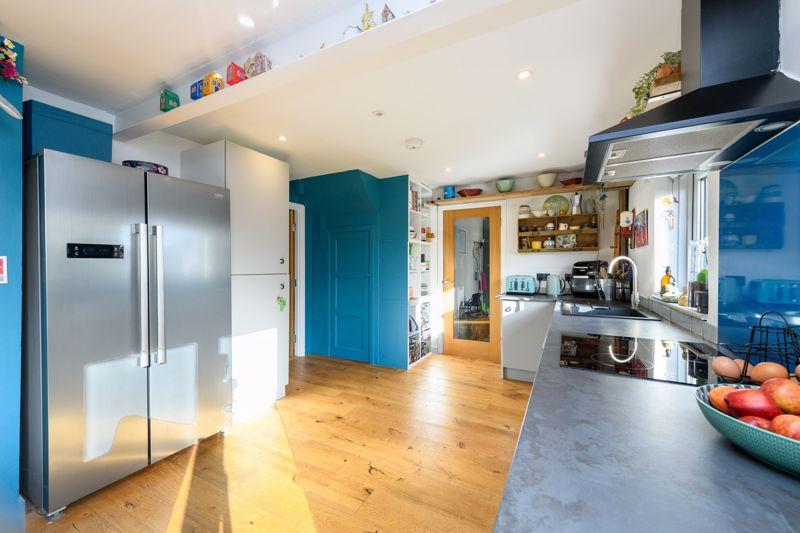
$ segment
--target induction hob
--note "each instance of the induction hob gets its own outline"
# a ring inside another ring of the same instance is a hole
[[[711,369],[710,361],[720,352],[718,347],[710,344],[660,339],[652,339],[576,333],[564,333],[561,338],[561,349],[560,366],[650,380],[669,382],[698,386],[719,381]]]

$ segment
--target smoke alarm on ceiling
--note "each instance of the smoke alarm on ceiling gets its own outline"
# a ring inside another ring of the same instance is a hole
[[[405,140],[405,146],[408,150],[415,151],[419,149],[423,146],[424,142],[422,139],[413,137]]]

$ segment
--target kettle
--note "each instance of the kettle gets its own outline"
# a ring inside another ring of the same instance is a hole
[[[547,295],[552,296],[559,296],[565,291],[566,287],[566,283],[562,277],[555,275],[549,275],[547,278],[546,287],[546,291]]]

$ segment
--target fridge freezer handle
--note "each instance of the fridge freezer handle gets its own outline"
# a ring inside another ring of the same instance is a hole
[[[133,233],[137,236],[138,250],[137,256],[138,262],[137,268],[138,276],[140,339],[140,351],[138,359],[138,366],[142,368],[146,368],[150,366],[150,353],[148,333],[149,322],[148,306],[149,308],[148,282],[147,277],[149,260],[148,256],[147,229],[147,225],[143,223],[136,223],[133,228]]]
[[[165,342],[165,302],[163,244],[163,227],[160,225],[154,225],[152,231],[155,238],[156,270],[156,295],[157,301],[156,305],[157,313],[157,346],[156,361],[159,365],[167,362]]]

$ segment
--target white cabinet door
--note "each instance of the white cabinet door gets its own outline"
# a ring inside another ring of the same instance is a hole
[[[501,301],[503,311],[501,328],[502,348],[502,367],[531,372],[537,372],[543,351],[544,343],[553,311],[554,303]]]
[[[288,230],[289,168],[287,163],[226,141],[226,185],[230,190],[232,274],[288,274]]]
[[[181,155],[180,159],[181,163],[180,174],[182,178],[219,187],[225,187],[225,141],[218,141],[218,142],[184,151]]]
[[[232,277],[232,363],[234,415],[238,418],[247,418],[259,416],[277,400],[285,395],[285,388],[288,383],[288,324],[289,320],[288,297],[288,275],[268,275],[236,276]],[[286,307],[281,308],[278,297],[287,301]]]

